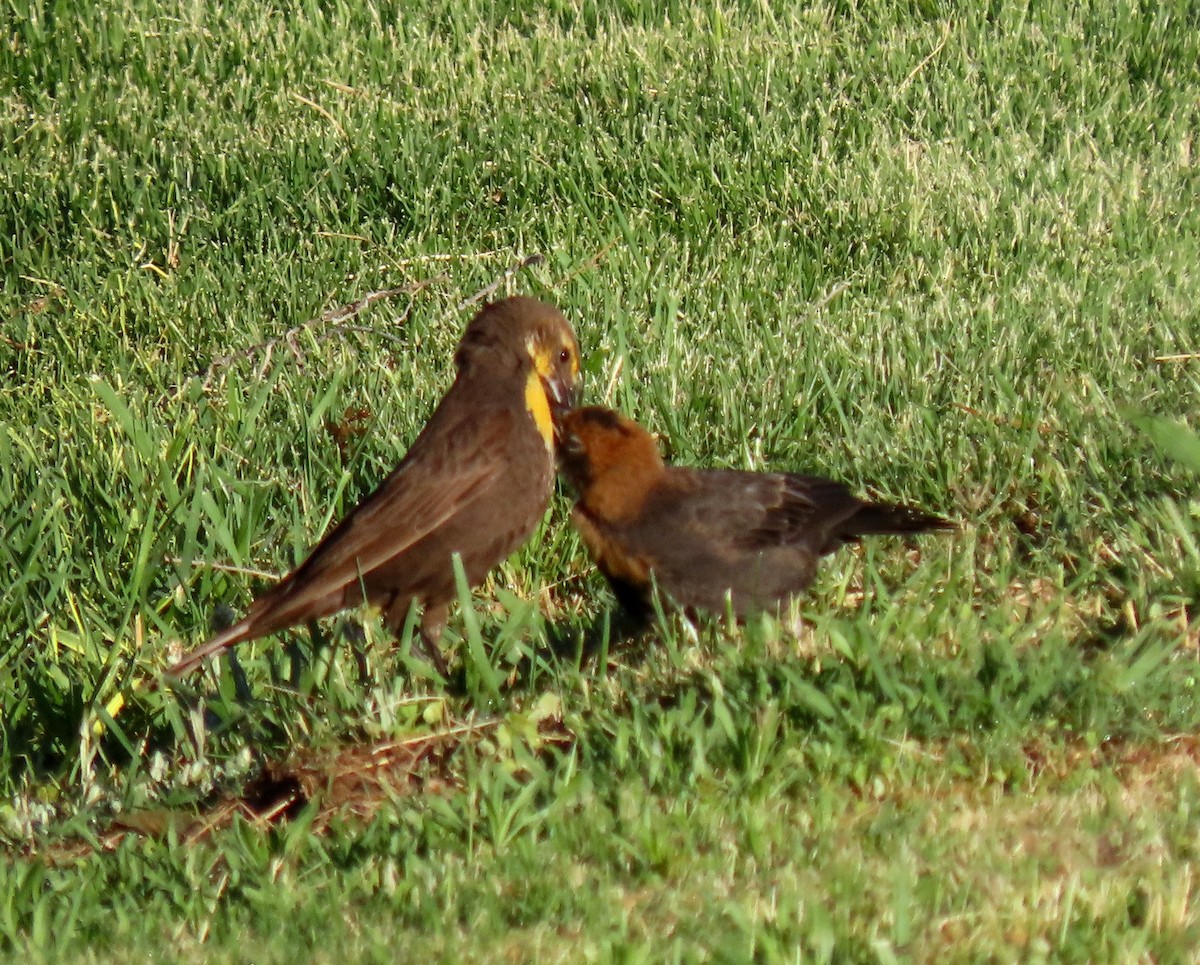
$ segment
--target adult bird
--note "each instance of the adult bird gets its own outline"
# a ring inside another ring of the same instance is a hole
[[[455,353],[456,379],[409,450],[391,474],[334,527],[301,564],[253,602],[244,617],[184,657],[167,671],[168,676],[181,677],[209,657],[235,645],[366,602],[381,608],[386,626],[398,633],[415,603],[421,605],[420,632],[427,651],[444,675],[445,667],[438,644],[456,588],[452,557],[458,553],[469,585],[478,586],[488,572],[524,543],[544,514],[552,488],[556,455],[551,411],[574,403],[580,380],[579,348],[571,326],[556,308],[530,297],[512,297],[485,306],[468,325]]]

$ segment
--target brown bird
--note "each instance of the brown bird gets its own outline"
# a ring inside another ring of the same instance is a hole
[[[550,408],[570,405],[579,389],[579,352],[572,328],[557,309],[529,297],[513,297],[486,306],[469,324],[457,348],[455,381],[404,458],[383,483],[344,518],[297,568],[252,603],[245,617],[200,646],[168,670],[170,677],[184,675],[208,657],[234,645],[368,601],[382,609],[386,626],[399,632],[414,602],[423,605],[420,629],[425,649],[444,672],[438,643],[456,588],[451,554],[459,553],[468,583],[473,587],[526,540],[547,509],[554,473],[554,432]]]
[[[955,528],[947,520],[910,507],[859,500],[844,485],[827,479],[793,474],[673,467],[664,463],[654,438],[633,420],[603,407],[582,407],[562,415],[558,422],[560,468],[579,494],[571,519],[621,604],[637,619],[651,614],[654,584],[682,608],[724,612],[728,595],[739,619],[777,606],[811,584],[819,558],[867,534],[903,534]]]

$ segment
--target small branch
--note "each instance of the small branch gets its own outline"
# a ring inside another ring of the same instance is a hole
[[[1157,363],[1190,361],[1200,359],[1200,352],[1183,353],[1156,356],[1152,359]]]
[[[489,297],[505,284],[521,270],[541,264],[545,260],[541,254],[535,253],[516,261],[500,276],[487,286],[459,303],[453,310],[457,313]]]
[[[961,403],[951,402],[951,407],[959,410],[973,417],[985,420],[995,425],[1025,431],[1031,428],[1035,429],[1040,434],[1045,435],[1050,434],[1054,431],[1052,426],[1044,420],[1032,423],[1016,418],[997,415],[987,413]]]
[[[809,317],[815,316],[835,300],[850,287],[851,283],[849,280],[844,280],[835,284],[809,311]]]
[[[611,404],[615,390],[616,384],[622,370],[625,356],[619,356],[614,366],[603,397],[606,404]]]
[[[432,262],[469,261],[483,260],[502,253],[496,250],[478,252],[470,252],[457,254],[449,253],[420,255],[397,260],[390,263],[392,267],[407,267],[412,265]]]
[[[597,266],[607,254],[618,242],[619,238],[613,238],[597,252],[553,286],[555,288],[563,288],[577,277]]]
[[[797,324],[805,324],[815,322],[822,311],[851,287],[851,280],[845,279],[836,283],[797,320]]]
[[[33,351],[33,345],[29,343],[16,341],[7,335],[0,333],[0,339],[14,349],[21,351]]]
[[[310,336],[316,343],[349,332],[376,334],[393,340],[395,336],[352,323],[355,318],[376,302],[404,295],[412,296],[447,278],[442,274],[405,286],[373,291],[354,301],[334,308],[287,330],[282,334],[247,348],[214,359],[196,375],[205,390],[209,388],[216,373],[237,362],[262,357],[256,372],[261,379],[270,368],[278,349],[288,350],[299,363],[304,359],[298,337],[314,328],[328,326]],[[544,257],[537,253],[518,259],[487,286],[457,304],[451,312],[455,315],[490,296],[520,271],[542,263]],[[410,302],[401,313],[400,324],[407,321],[415,306]],[[182,384],[173,392],[172,399],[177,399],[185,389]],[[427,260],[443,260],[454,256],[431,255]]]
[[[330,123],[335,128],[339,135],[344,140],[348,139],[345,130],[330,112],[314,101],[297,93],[293,92],[291,95],[293,99],[311,108]]]
[[[234,574],[255,577],[275,581],[280,579],[279,574],[250,568],[234,566],[228,564],[212,563],[202,560],[191,560],[190,565],[194,568],[201,568]],[[165,563],[173,565],[181,565],[184,561],[177,556],[167,555],[162,558]]]
[[[353,302],[339,306],[288,330],[281,335],[250,347],[215,359],[197,375],[205,389],[209,388],[214,374],[238,361],[264,356],[259,369],[260,378],[269,367],[275,351],[281,345],[287,347],[297,359],[303,358],[297,340],[298,336],[313,327],[327,325],[332,326],[313,336],[317,342],[351,330],[362,330],[348,323],[376,302],[404,295],[414,295],[445,276],[439,276],[410,285],[374,291]],[[401,323],[407,320],[413,309],[411,302],[401,314]],[[182,385],[175,393],[176,398],[183,390]]]
[[[915,78],[941,51],[946,45],[952,29],[953,21],[948,19],[944,31],[938,44],[908,75],[897,90],[897,94],[903,92]]]

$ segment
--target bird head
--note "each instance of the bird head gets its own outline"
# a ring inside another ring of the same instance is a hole
[[[460,377],[480,375],[517,377],[523,381],[526,404],[549,448],[553,447],[555,414],[569,409],[577,403],[582,388],[578,344],[571,326],[555,307],[531,298],[517,296],[489,304],[482,309],[469,325],[460,342],[455,359]]]
[[[655,438],[636,422],[615,411],[599,406],[588,406],[571,410],[558,421],[558,449],[560,469],[585,503],[621,496],[616,502],[631,510],[639,505],[644,493],[657,481],[665,469]]]

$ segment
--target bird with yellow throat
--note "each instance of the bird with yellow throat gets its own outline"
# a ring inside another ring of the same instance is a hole
[[[552,412],[574,404],[581,384],[578,344],[570,324],[555,307],[528,297],[511,297],[485,306],[468,325],[455,353],[456,379],[411,447],[391,474],[335,526],[300,565],[251,603],[245,616],[188,654],[166,672],[178,678],[229,647],[366,602],[379,608],[389,629],[399,633],[413,605],[421,606],[420,634],[431,659],[445,672],[439,642],[456,589],[453,556],[458,554],[469,585],[478,586],[488,573],[526,541],[545,513],[556,469]]]

